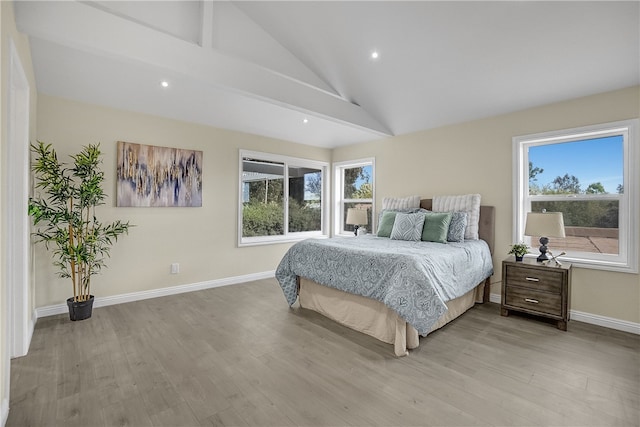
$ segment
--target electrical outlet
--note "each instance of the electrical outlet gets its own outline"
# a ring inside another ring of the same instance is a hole
[[[172,263],[171,266],[171,274],[178,274],[180,271],[180,267],[179,263]]]

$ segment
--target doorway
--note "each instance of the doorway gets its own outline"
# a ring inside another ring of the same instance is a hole
[[[30,291],[29,256],[30,245],[29,232],[30,220],[27,213],[29,190],[29,131],[30,87],[16,48],[14,41],[9,39],[10,61],[8,79],[7,129],[7,146],[4,176],[5,187],[4,210],[3,214],[6,245],[3,249],[6,263],[4,267],[5,281],[8,295],[7,302],[8,354],[12,358],[26,355],[28,350],[35,323],[30,312],[32,295]]]

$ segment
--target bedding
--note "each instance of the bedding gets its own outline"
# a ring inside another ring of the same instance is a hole
[[[442,243],[446,243],[449,228],[452,217],[452,213],[434,213],[426,210],[426,216],[424,226],[421,234],[421,240]]]
[[[343,325],[394,346],[394,354],[399,357],[408,355],[408,349],[413,349],[419,346],[419,333],[395,312],[380,302],[372,299],[352,294],[318,284],[301,276],[300,281],[299,299],[300,307],[315,311]],[[440,328],[461,315],[477,303],[483,303],[485,284],[481,284],[462,296],[447,302],[447,310],[432,327],[430,333]]]
[[[476,240],[443,244],[434,242],[394,240],[373,235],[367,235],[353,238],[310,239],[296,243],[284,256],[276,271],[276,276],[290,306],[294,304],[298,293],[298,277],[304,277],[326,286],[379,301],[396,312],[422,335],[426,335],[447,309],[446,303],[469,292],[493,273],[491,253],[485,240]]]
[[[467,223],[465,229],[464,240],[475,240],[479,238],[479,231],[480,209],[481,198],[480,194],[468,194],[466,195],[453,195],[437,196],[433,197],[432,203],[434,212],[456,212],[458,211],[467,213]]]
[[[382,210],[390,209],[394,209],[395,210],[399,209],[420,208],[420,196],[415,195],[403,198],[387,197],[383,198],[382,203]]]
[[[451,212],[452,215],[451,220],[447,234],[447,241],[452,242],[460,242],[464,241],[464,237],[467,221],[467,216],[466,212]]]
[[[420,241],[421,239],[426,215],[423,213],[410,213],[412,214],[397,213],[390,236],[391,240]]]

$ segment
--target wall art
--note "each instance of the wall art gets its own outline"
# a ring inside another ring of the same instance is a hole
[[[202,163],[203,155],[202,151],[163,147],[131,143],[121,141],[117,142],[117,207],[202,207]]]

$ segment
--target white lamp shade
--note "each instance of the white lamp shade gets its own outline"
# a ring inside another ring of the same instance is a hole
[[[367,215],[367,211],[363,209],[349,208],[347,212],[346,224],[357,225],[363,225],[368,223]]]
[[[528,236],[551,237],[556,237],[565,238],[565,230],[562,212],[553,212],[537,213],[531,212],[527,214],[525,230],[524,234]]]

